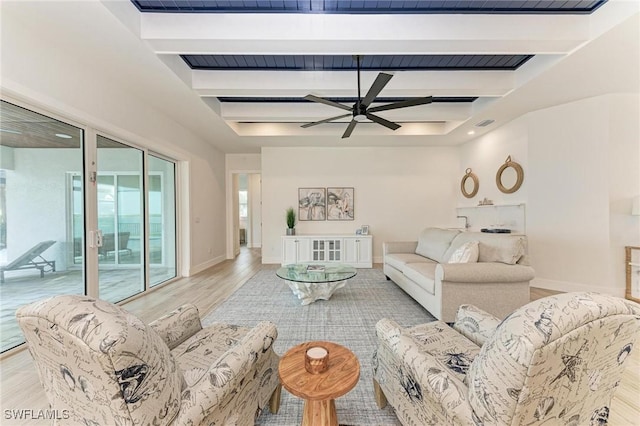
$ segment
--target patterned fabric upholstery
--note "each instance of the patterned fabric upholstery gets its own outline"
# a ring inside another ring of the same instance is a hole
[[[252,424],[278,386],[277,370],[278,358],[271,346],[277,335],[274,324],[262,322],[252,329],[222,324],[202,329],[197,309],[191,305],[186,305],[148,325],[119,306],[85,296],[66,295],[49,298],[20,308],[16,315],[38,369],[39,374],[52,409],[68,411],[69,418],[60,421],[69,424],[167,425],[172,424]]]
[[[625,363],[640,333],[640,305],[620,298],[594,293],[566,293],[534,301],[515,311],[501,322],[471,305],[464,306],[459,310],[453,330],[439,321],[404,330],[392,321],[383,318],[377,325],[378,345],[374,358],[374,378],[403,425],[457,424],[468,425],[559,425],[606,424],[611,399],[625,367]],[[479,342],[481,347],[467,339],[463,334]],[[492,324],[497,326],[493,332],[488,328]]]

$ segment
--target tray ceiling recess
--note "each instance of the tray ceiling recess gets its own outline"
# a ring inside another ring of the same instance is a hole
[[[432,14],[471,13],[476,14],[507,13],[511,14],[534,13],[558,14],[569,13],[590,13],[602,5],[606,0],[497,0],[490,1],[478,0],[402,1],[398,0],[388,1],[313,0],[248,1],[174,0],[132,0],[136,7],[142,12],[193,13],[317,13],[380,14]]]
[[[600,0],[297,0],[131,0],[130,13],[139,15],[139,25],[132,28],[175,74],[196,93],[222,123],[239,136],[274,137],[267,143],[288,144],[287,136],[298,137],[294,143],[315,143],[308,136],[349,137],[352,144],[397,142],[398,138],[414,136],[408,143],[463,143],[505,123],[511,111],[521,110],[520,104],[501,109],[501,105],[529,82],[544,74],[578,51],[607,26],[596,23],[617,16],[608,10],[620,8],[619,2]],[[478,122],[492,123],[482,127],[475,127]]]

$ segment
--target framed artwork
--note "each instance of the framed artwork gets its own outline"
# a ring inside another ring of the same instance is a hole
[[[626,286],[625,298],[640,303],[640,247],[625,246]]]
[[[368,235],[369,233],[369,225],[362,225],[361,230],[361,235]]]
[[[326,220],[326,195],[325,188],[298,188],[298,195],[299,205],[298,218],[299,221],[322,221]]]
[[[345,221],[354,220],[354,187],[327,187],[327,220],[340,220]]]

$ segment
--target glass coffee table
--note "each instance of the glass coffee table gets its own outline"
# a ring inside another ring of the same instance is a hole
[[[317,300],[329,300],[336,290],[345,286],[347,280],[356,276],[357,270],[353,267],[346,265],[338,264],[300,263],[285,266],[280,268],[276,271],[276,275],[285,280],[294,294],[302,301],[302,305],[307,305]]]

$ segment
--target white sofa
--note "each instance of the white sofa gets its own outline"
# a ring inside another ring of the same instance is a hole
[[[457,308],[463,304],[472,304],[501,319],[530,300],[529,283],[534,277],[534,271],[528,264],[526,253],[527,237],[520,235],[484,233],[436,228],[427,228],[420,233],[418,241],[396,242],[384,242],[383,247],[383,270],[387,278],[395,283],[438,319],[445,322],[453,322]],[[449,263],[453,256],[460,258],[461,252],[463,257],[471,257],[467,263]]]

